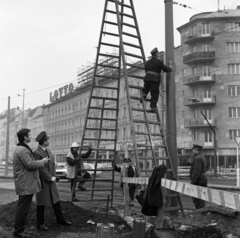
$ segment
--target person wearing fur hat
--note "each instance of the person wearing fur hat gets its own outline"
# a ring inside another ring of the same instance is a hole
[[[159,52],[157,48],[154,48],[151,52],[152,57],[150,58],[152,59],[147,60],[145,64],[145,72],[146,74],[144,78],[144,86],[142,89],[143,93],[143,97],[145,100],[149,92],[151,93],[151,100],[150,105],[152,113],[157,111],[157,104],[159,96],[159,89],[161,77],[161,72],[171,72],[172,70],[171,66],[166,66],[163,62],[162,60],[158,59]]]
[[[115,171],[120,173],[119,181],[119,185],[122,190],[123,188],[123,184],[122,180],[123,176],[123,167],[126,166],[127,168],[127,172],[126,176],[129,177],[137,177],[137,171],[135,167],[135,166],[132,165],[132,159],[128,157],[126,158],[124,158],[123,163],[121,166],[117,166],[114,161],[113,164],[112,164]],[[137,186],[136,184],[130,183],[128,184],[129,190],[129,194],[130,200],[129,205],[132,206],[133,206],[133,202],[135,193]]]
[[[56,175],[54,158],[49,148],[50,142],[50,138],[47,134],[46,131],[42,131],[36,138],[36,142],[38,142],[38,148],[34,151],[34,155],[37,160],[41,160],[46,157],[48,157],[49,161],[43,169],[39,169],[40,176],[42,183],[43,187],[42,191],[36,194],[37,214],[37,229],[47,231],[48,227],[44,223],[44,214],[45,206],[52,205],[55,215],[57,223],[67,226],[69,226],[73,223],[66,221],[63,215],[58,192],[56,184]]]
[[[74,183],[75,173],[77,163],[79,167],[78,166],[79,169],[84,168],[82,160],[82,158],[88,158],[90,155],[92,151],[92,149],[93,148],[89,147],[87,152],[84,154],[79,155],[79,150],[80,146],[77,142],[73,142],[71,146],[70,151],[67,155],[67,159],[66,157],[67,163],[67,176],[70,180],[71,178],[71,191],[72,191]],[[78,172],[78,176],[82,176],[82,180],[79,182],[78,187],[81,191],[85,191],[87,189],[83,186],[86,181],[86,180],[90,178],[90,174],[86,171],[84,172]],[[73,201],[78,201],[78,200],[74,191],[73,197]]]

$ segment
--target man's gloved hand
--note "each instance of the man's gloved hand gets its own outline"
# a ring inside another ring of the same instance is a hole
[[[51,180],[52,182],[56,182],[56,177],[52,177]]]
[[[43,158],[42,161],[44,161],[45,164],[49,162],[48,161],[51,159],[47,157]]]

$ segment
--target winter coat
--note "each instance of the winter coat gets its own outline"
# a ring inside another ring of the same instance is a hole
[[[81,162],[77,165],[80,166],[77,168],[84,168],[83,164],[81,160],[81,158],[88,158],[90,155],[92,151],[93,150],[89,148],[88,151],[80,156],[78,155],[75,159],[71,151],[67,154],[67,159],[66,157],[67,163],[67,177],[71,179],[73,179],[75,176],[76,169],[76,165],[79,161]],[[82,176],[86,173],[82,172],[81,173]]]
[[[161,73],[162,71],[167,72],[171,72],[172,70],[172,68],[167,66],[160,60],[156,57],[152,57],[152,58],[147,61],[146,60],[145,66],[145,70],[146,74],[144,78],[144,81],[160,82],[161,77]]]
[[[163,205],[163,201],[161,189],[161,180],[164,176],[167,171],[167,167],[165,165],[161,165],[154,168],[150,178],[149,179],[148,185],[146,193],[146,196],[143,202],[142,209],[142,213],[147,216],[157,216],[158,208],[162,207]]]
[[[36,161],[33,155],[30,150],[25,147],[21,146],[17,146],[14,152],[13,159],[13,170],[14,180],[16,192],[17,195],[28,195],[36,193],[38,193],[41,189],[42,188],[38,169],[43,168],[44,166],[44,162],[42,161]]]
[[[47,148],[44,150],[41,146],[37,146],[39,147],[34,151],[34,155],[36,159],[41,161],[42,159],[46,157],[50,158],[49,162],[47,164],[46,163],[44,168],[40,169],[39,168],[40,175],[43,185],[43,190],[40,192],[36,194],[36,202],[38,206],[42,206],[54,204],[60,201],[59,195],[57,189],[56,183],[51,181],[52,177],[55,177],[56,175],[54,158],[53,157],[50,150]]]
[[[205,157],[202,153],[197,154],[199,155],[194,156],[194,159],[190,169],[190,179],[192,184],[203,186],[207,186],[207,179],[205,175],[205,173],[207,169],[207,161]]]

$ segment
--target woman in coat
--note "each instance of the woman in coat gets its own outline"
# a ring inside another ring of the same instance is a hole
[[[36,141],[39,143],[38,148],[34,151],[34,155],[37,160],[41,160],[46,157],[50,158],[48,164],[47,163],[43,169],[39,169],[41,181],[42,181],[43,189],[42,191],[36,194],[37,212],[37,228],[41,230],[48,230],[44,223],[44,210],[46,205],[52,205],[54,212],[56,217],[57,223],[64,225],[71,225],[71,223],[65,220],[63,216],[56,184],[56,176],[54,159],[50,151],[47,147],[49,146],[49,138],[44,130],[37,136]]]

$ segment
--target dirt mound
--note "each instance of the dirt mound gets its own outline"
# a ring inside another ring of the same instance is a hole
[[[34,237],[54,238],[59,237],[62,233],[66,232],[87,233],[91,234],[96,232],[96,224],[99,223],[114,223],[114,229],[116,235],[125,233],[129,233],[131,230],[121,218],[116,214],[108,214],[108,216],[99,209],[100,212],[85,209],[81,207],[77,206],[70,202],[61,202],[63,213],[66,220],[72,222],[72,226],[62,226],[56,223],[55,215],[51,206],[46,206],[45,211],[45,225],[49,227],[49,231],[45,232],[37,230],[36,227],[36,203],[32,202],[26,225],[26,227],[34,233]],[[17,206],[17,201],[4,205],[0,207],[0,225],[4,230],[6,234],[6,230],[10,234],[13,230],[14,224],[15,214]],[[95,224],[86,223],[90,220],[96,223]],[[2,234],[0,229],[0,237],[3,237],[3,233]],[[124,225],[121,229],[117,226]],[[8,237],[5,233],[4,237]]]

